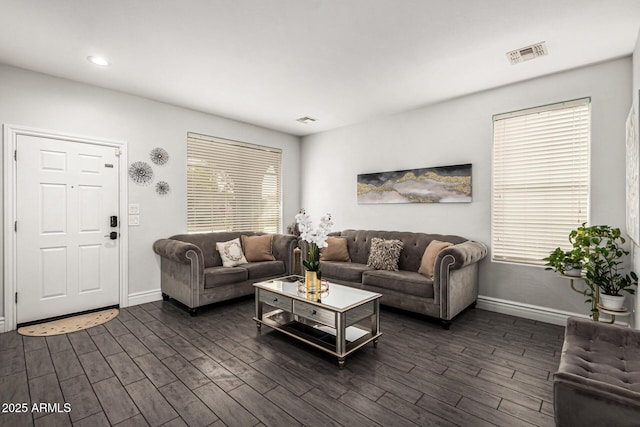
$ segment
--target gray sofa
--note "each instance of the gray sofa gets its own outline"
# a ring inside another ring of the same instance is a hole
[[[620,427],[640,425],[640,331],[616,325],[612,325],[581,318],[572,317],[567,320],[565,336],[558,372],[554,376],[554,410],[556,426],[562,427],[585,426],[612,426]]]
[[[161,258],[161,288],[164,299],[172,298],[186,305],[191,315],[197,314],[198,308],[205,305],[247,295],[254,294],[252,283],[293,274],[294,250],[297,245],[297,238],[292,235],[273,234],[272,251],[275,261],[252,262],[234,267],[223,267],[220,255],[216,249],[216,242],[224,242],[237,238],[242,235],[251,236],[265,234],[250,232],[221,232],[217,233],[187,234],[173,236],[168,239],[160,239],[154,243],[153,249]]]
[[[453,318],[468,306],[475,305],[478,294],[478,262],[486,256],[488,250],[484,244],[457,236],[406,232],[363,230],[345,230],[338,233],[331,233],[332,236],[341,236],[346,238],[348,251],[351,262],[321,261],[322,278],[330,281],[383,294],[381,304],[438,318],[445,329],[449,328]],[[404,242],[398,263],[399,271],[376,270],[367,266],[371,240],[374,236],[385,240],[396,239]],[[433,278],[428,278],[418,272],[426,248],[433,239],[450,242],[454,245],[441,251],[436,258]],[[306,241],[299,244],[306,255]]]

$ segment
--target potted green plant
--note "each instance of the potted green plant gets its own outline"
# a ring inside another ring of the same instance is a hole
[[[623,246],[626,240],[622,237],[620,229],[604,225],[586,227],[584,223],[570,234],[570,240],[575,248],[579,248],[584,254],[585,283],[591,288],[599,290],[599,302],[605,308],[615,310],[622,309],[624,301],[623,291],[633,295],[639,279],[634,271],[624,274],[623,269],[623,259],[630,254]]]
[[[579,277],[581,276],[583,264],[584,255],[582,252],[581,248],[574,248],[571,250],[566,251],[559,247],[552,251],[548,257],[544,258],[544,261],[547,261],[547,270],[553,270],[557,272],[568,276]]]

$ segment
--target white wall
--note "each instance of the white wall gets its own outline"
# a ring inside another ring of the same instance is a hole
[[[607,223],[622,228],[625,224],[625,178],[624,174],[625,122],[631,100],[631,59],[629,57],[467,96],[450,101],[366,123],[302,138],[302,204],[316,221],[323,212],[332,212],[336,230],[348,228],[400,230],[459,235],[490,244],[490,207],[492,115],[552,103],[591,96],[592,118],[590,223]],[[436,166],[453,165],[462,163],[473,163],[473,202],[469,204],[430,204],[358,205],[356,197],[356,174]],[[572,292],[567,281],[557,278],[542,268],[495,263],[485,258],[480,267],[480,295],[562,311],[588,314],[582,296]]]
[[[142,187],[128,180],[129,203],[140,203],[141,226],[129,228],[129,294],[160,289],[159,258],[152,252],[152,244],[156,239],[186,232],[186,143],[187,131],[279,148],[283,149],[283,218],[285,227],[299,210],[299,167],[300,145],[298,137],[146,99],[0,64],[0,123],[19,125],[128,142],[128,164],[140,159],[149,162],[149,151],[155,147],[163,147],[171,155],[168,164],[163,167],[153,165],[156,176],[154,183],[161,179],[171,184],[171,193],[165,197],[158,196],[153,186]],[[4,309],[3,290],[0,294],[0,318]]]
[[[640,76],[640,32],[639,32],[632,58],[632,73],[633,81],[631,94],[636,118],[636,134],[639,135],[640,125]],[[640,247],[634,244],[632,245],[633,261],[633,270],[640,275]],[[640,329],[640,297],[636,295],[635,318],[635,325],[636,329]]]

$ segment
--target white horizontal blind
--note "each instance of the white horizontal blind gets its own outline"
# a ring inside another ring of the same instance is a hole
[[[588,220],[590,115],[590,102],[589,98],[495,116],[494,121],[492,200],[492,260],[543,265],[542,259],[558,246],[569,250],[568,236],[570,231]]]
[[[281,231],[281,163],[282,151],[278,149],[232,141],[188,132],[187,162],[188,232],[239,231],[251,231],[277,233]]]

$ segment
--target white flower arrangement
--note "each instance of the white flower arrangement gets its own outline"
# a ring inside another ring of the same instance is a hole
[[[302,262],[308,271],[315,271],[319,279],[321,276],[319,258],[319,249],[327,246],[327,235],[329,234],[334,223],[331,220],[331,215],[327,214],[321,218],[320,223],[317,230],[313,230],[312,223],[309,216],[304,209],[295,217],[300,233],[301,238],[308,243],[308,260]]]

